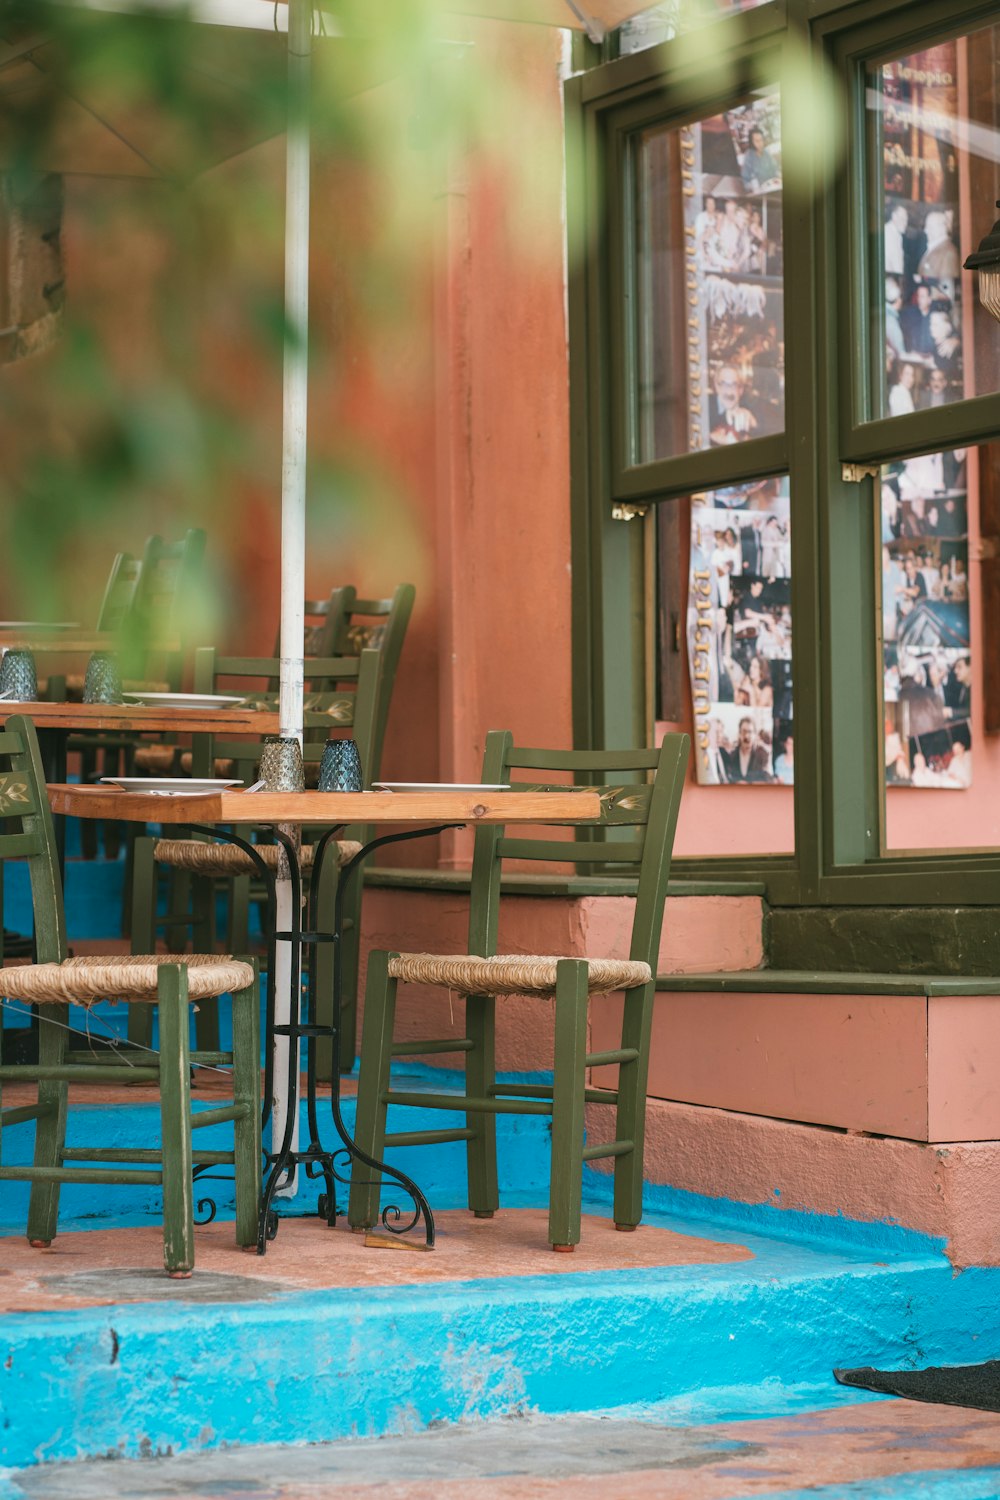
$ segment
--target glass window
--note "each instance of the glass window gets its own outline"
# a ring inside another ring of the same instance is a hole
[[[932,453],[884,466],[881,489],[882,563],[882,625],[886,847],[891,850],[1000,847],[1000,740],[984,735],[983,690],[988,640],[983,631],[981,564],[982,505],[981,448]]]
[[[1000,26],[991,26],[954,40],[879,63],[868,70],[865,99],[870,132],[880,169],[873,181],[876,240],[876,291],[872,299],[881,309],[872,350],[875,416],[899,416],[997,390],[1000,349],[994,322],[979,306],[971,274],[962,272],[962,263],[993,223],[993,204],[1000,192],[997,141],[997,78],[1000,67]]]
[[[780,477],[726,487],[693,496],[689,502],[664,502],[657,511],[663,524],[670,506],[680,504],[690,523],[683,638],[688,667],[698,791],[682,827],[682,846],[696,839],[698,827],[726,828],[730,852],[783,852],[794,847],[794,829],[790,788],[794,781],[794,728],[791,589],[791,529],[788,479]],[[660,609],[669,612],[680,585],[673,557],[661,550]],[[661,643],[669,640],[669,632],[659,631]]]
[[[779,93],[772,88],[725,112],[679,128],[654,127],[637,137],[636,177],[639,199],[638,337],[639,360],[637,446],[633,461],[648,462],[695,450],[743,442],[784,429],[784,347],[782,186]]]

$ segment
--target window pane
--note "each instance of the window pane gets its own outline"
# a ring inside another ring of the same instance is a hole
[[[787,852],[794,847],[792,783],[794,775],[790,516],[788,478],[776,478],[695,495],[690,502],[666,502],[657,512],[664,526],[671,505],[679,504],[690,520],[686,609],[678,614],[686,628],[674,632],[676,644],[686,647],[697,788],[688,788],[679,833],[678,852],[710,854]],[[670,620],[678,591],[676,555],[661,551],[660,606]],[[661,649],[669,649],[672,631],[660,631]]]
[[[783,233],[779,93],[774,88],[731,110],[682,128],[656,128],[643,133],[636,142],[636,177],[639,195],[638,336],[638,462],[647,462],[688,451],[740,442],[780,431],[784,425]]]
[[[635,53],[669,40],[686,31],[710,21],[757,8],[769,0],[664,0],[664,3],[651,6],[626,22],[619,29],[619,53],[623,55]]]
[[[885,466],[882,481],[882,611],[887,847],[894,850],[1000,847],[1000,740],[983,734],[983,672],[985,655],[979,562],[982,519],[980,450],[948,450]]]
[[[875,415],[898,415],[997,390],[1000,349],[995,323],[979,306],[973,274],[961,271],[962,262],[993,225],[995,200],[1000,194],[997,142],[997,79],[1000,75],[1000,26],[991,26],[959,39],[882,63],[868,70],[866,97],[869,124],[881,170],[875,185],[879,301],[884,310],[873,350]]]

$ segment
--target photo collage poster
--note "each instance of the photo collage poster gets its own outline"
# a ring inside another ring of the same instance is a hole
[[[693,450],[736,443],[779,432],[784,428],[783,240],[779,94],[775,91],[760,94],[750,103],[686,127],[679,132],[684,219],[685,284],[688,290],[687,345],[688,445]]]
[[[687,638],[692,684],[698,781],[704,785],[794,784],[790,503],[787,477],[742,484],[691,498],[691,564],[688,601]]]
[[[749,441],[784,429],[783,229],[779,94],[776,90],[759,93],[752,102],[680,130],[684,209],[685,275],[689,303],[687,349],[689,447],[694,450]],[[703,785],[793,784],[792,642],[790,501],[787,479],[771,479],[722,488],[692,498],[687,638],[695,725],[697,777]]]
[[[966,451],[951,450],[884,466],[881,485],[882,581],[886,784],[961,790],[972,785],[971,699],[972,671],[968,577],[968,505]]]
[[[963,397],[963,361],[961,305],[961,253],[957,242],[959,182],[956,142],[958,133],[957,43],[951,42],[885,64],[879,69],[881,92],[877,100],[881,114],[884,200],[883,235],[886,382],[884,415],[896,416],[947,404]]]

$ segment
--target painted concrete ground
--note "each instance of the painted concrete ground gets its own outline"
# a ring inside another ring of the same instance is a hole
[[[765,1419],[681,1427],[650,1413],[642,1420],[591,1415],[552,1419],[529,1417],[489,1424],[465,1424],[416,1435],[308,1447],[248,1448],[154,1460],[45,1466],[0,1479],[2,1500],[175,1500],[429,1500],[563,1500],[736,1500],[740,1497],[828,1500],[911,1500],[928,1495],[940,1500],[992,1500],[1000,1491],[1000,1415],[889,1399]]]

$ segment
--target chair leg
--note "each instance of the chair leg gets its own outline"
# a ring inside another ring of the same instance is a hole
[[[249,928],[250,896],[251,877],[247,875],[238,875],[227,881],[228,921],[226,951],[233,954],[250,952]]]
[[[555,1044],[549,1226],[549,1239],[554,1249],[573,1249],[580,1239],[585,1108],[587,1016],[588,1010],[588,966],[585,960],[562,960],[558,963],[555,1002]]]
[[[205,954],[214,953],[217,949],[215,913],[216,883],[213,877],[195,876],[192,883],[192,951]],[[221,1043],[218,1000],[213,998],[199,1000],[195,1015],[195,1033],[196,1047],[199,1052],[219,1051]]]
[[[35,1167],[56,1168],[63,1165],[62,1155],[65,1139],[68,1086],[66,1082],[41,1079],[38,1085],[38,1102],[44,1112],[36,1122],[34,1162]],[[55,1236],[57,1228],[60,1183],[51,1181],[33,1181],[31,1187],[26,1237],[34,1247],[47,1247]],[[68,1009],[66,1005],[38,1007],[38,1025],[39,1065],[44,1068],[62,1067],[66,1060]]]
[[[465,1126],[476,1133],[467,1143],[467,1183],[469,1208],[478,1217],[491,1217],[499,1205],[496,1148],[496,1115],[468,1113]],[[491,996],[479,995],[466,998],[466,1036],[474,1044],[466,1059],[466,1093],[474,1097],[489,1097],[495,1085],[495,999]]]
[[[387,972],[391,953],[375,950],[369,956],[354,1142],[372,1158],[381,1159],[384,1146],[387,1107],[383,1099],[389,1085],[392,1039],[397,983]],[[351,1228],[370,1227],[378,1223],[381,1175],[362,1162],[352,1160],[348,1218]]]
[[[130,947],[133,954],[153,955],[156,951],[156,910],[157,888],[154,854],[155,840],[148,836],[141,836],[135,842],[133,848],[133,894],[131,908],[131,934]],[[137,1003],[129,1005],[128,1018],[128,1041],[144,1047],[151,1047],[153,1032],[153,1009],[150,1005]]]
[[[170,1277],[188,1277],[194,1266],[194,1209],[193,1200],[188,999],[186,969],[178,965],[164,965],[159,969],[157,994],[160,1032],[160,1092],[161,1096],[164,1259],[165,1269]]]
[[[654,990],[653,985],[625,992],[621,1047],[635,1048],[639,1054],[634,1063],[620,1065],[615,1136],[618,1140],[632,1140],[633,1150],[615,1159],[613,1216],[616,1226],[621,1229],[633,1228],[640,1223],[642,1215],[643,1169],[646,1099],[650,1036]]]
[[[164,924],[165,939],[168,952],[177,953],[185,951],[189,942],[191,928],[192,876],[186,871],[170,869],[168,879],[167,913]]]
[[[236,1192],[236,1239],[239,1246],[256,1247],[262,1185],[261,1111],[260,1094],[259,981],[256,977],[251,987],[232,996],[233,1018],[233,1077],[234,1103],[245,1107],[248,1112],[234,1123],[234,1157]]]

